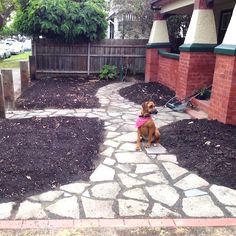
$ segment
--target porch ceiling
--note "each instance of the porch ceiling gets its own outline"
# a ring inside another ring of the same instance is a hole
[[[193,10],[193,8],[194,0],[152,0],[151,3],[152,6],[156,6],[161,7],[161,13],[178,14],[191,14]]]
[[[194,4],[194,0],[151,0],[150,2],[152,6],[160,7],[161,8],[160,12],[164,14],[164,13],[173,14],[192,14]],[[235,0],[214,0],[214,9],[218,8],[222,8],[224,6],[230,6],[231,3],[232,7],[235,3]]]

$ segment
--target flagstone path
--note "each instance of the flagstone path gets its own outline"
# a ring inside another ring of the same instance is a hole
[[[8,112],[7,117],[11,119],[20,118],[28,118],[33,116],[44,117],[64,116],[87,117],[97,117],[105,121],[106,136],[101,147],[101,162],[90,177],[90,182],[77,182],[62,186],[58,189],[30,197],[19,203],[13,202],[0,204],[0,219],[59,219],[70,218],[74,219],[97,218],[155,218],[210,217],[236,217],[236,191],[222,186],[213,185],[191,172],[179,166],[176,156],[168,153],[164,147],[160,145],[140,152],[135,151],[136,134],[134,124],[140,110],[139,106],[121,97],[117,91],[123,87],[131,85],[131,83],[115,83],[99,89],[97,95],[102,107],[98,109],[87,109],[61,110],[51,109],[28,111],[18,111]],[[189,119],[188,114],[172,112],[166,108],[155,117],[158,127],[183,119]]]

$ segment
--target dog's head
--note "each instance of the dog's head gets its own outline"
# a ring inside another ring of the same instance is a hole
[[[155,103],[152,101],[146,101],[148,102],[144,102],[142,105],[141,116],[150,116],[152,114],[156,114],[158,113],[155,107]]]

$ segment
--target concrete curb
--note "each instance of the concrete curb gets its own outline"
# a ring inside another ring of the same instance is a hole
[[[92,219],[70,220],[66,219],[56,220],[0,220],[0,230],[5,229],[42,229],[65,228],[84,228],[88,227],[92,228],[99,227],[156,227],[215,227],[236,226],[236,218],[198,218],[194,219],[193,218],[189,219]]]

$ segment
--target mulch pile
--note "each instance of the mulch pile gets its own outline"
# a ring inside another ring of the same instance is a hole
[[[98,89],[112,82],[108,81],[100,81],[95,78],[67,77],[69,78],[46,78],[32,83],[32,86],[22,93],[22,94],[16,101],[16,109],[36,109],[55,108],[59,109],[90,108],[99,108],[100,106],[98,98],[95,95]]]
[[[148,83],[137,83],[131,86],[124,88],[119,91],[119,94],[123,97],[137,104],[141,104],[146,101],[151,100],[155,102],[156,106],[161,106],[165,105],[165,103],[173,97],[175,96],[175,92],[171,90],[165,86],[155,82],[152,82]]]
[[[236,126],[226,125],[220,123],[216,121],[200,120],[184,120],[165,126],[160,129],[161,133],[161,143],[169,152],[177,155],[178,161],[182,167],[195,172],[212,184],[221,185],[236,189]]]
[[[71,118],[67,117],[47,118],[35,118],[30,119],[10,120],[0,120],[0,148],[1,152],[0,159],[0,196],[1,202],[10,201],[21,200],[27,196],[38,194],[42,192],[57,188],[61,185],[80,180],[88,180],[88,179],[95,167],[95,162],[98,158],[99,146],[103,139],[103,121],[93,118]]]

